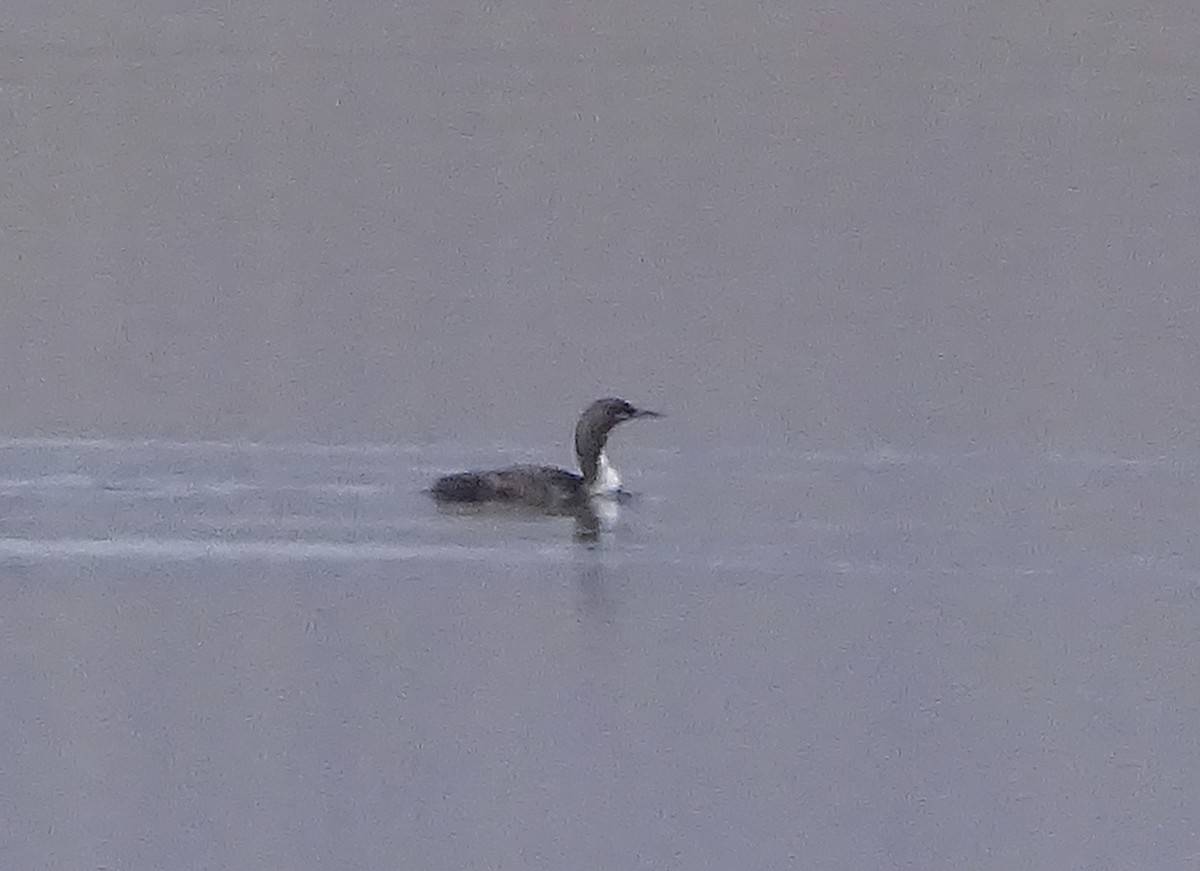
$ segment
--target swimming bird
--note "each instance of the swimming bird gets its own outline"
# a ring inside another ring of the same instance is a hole
[[[591,511],[593,499],[616,499],[622,493],[620,477],[607,458],[605,447],[609,433],[618,424],[634,419],[663,417],[660,413],[638,408],[619,398],[603,398],[595,401],[582,413],[575,428],[574,443],[580,474],[553,466],[517,465],[490,471],[472,471],[448,475],[438,479],[429,491],[439,503],[499,504],[523,507],[553,514],[574,514]]]

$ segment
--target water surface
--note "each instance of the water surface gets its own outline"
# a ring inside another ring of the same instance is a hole
[[[11,797],[6,848],[14,865],[208,866],[377,867],[398,862],[415,867],[1046,867],[1179,865],[1192,852],[1200,754],[1190,719],[1197,702],[1196,543],[1192,532],[1200,458],[1031,455],[662,451],[622,443],[616,453],[638,498],[596,542],[578,542],[567,518],[440,514],[420,489],[438,472],[471,464],[496,448],[478,444],[336,447],[227,443],[11,440],[0,444],[0,653],[9,725],[2,740]]]

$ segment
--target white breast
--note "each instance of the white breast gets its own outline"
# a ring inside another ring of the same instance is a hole
[[[622,482],[620,476],[610,463],[605,453],[601,452],[599,459],[597,476],[595,481],[592,485],[590,491],[592,495],[600,495],[615,496],[621,488]]]

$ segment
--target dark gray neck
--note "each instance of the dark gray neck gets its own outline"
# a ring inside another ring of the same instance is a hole
[[[600,458],[605,446],[609,433],[614,425],[610,421],[585,415],[578,422],[575,433],[575,450],[578,463],[584,479],[585,486],[590,486],[595,483],[599,472]]]

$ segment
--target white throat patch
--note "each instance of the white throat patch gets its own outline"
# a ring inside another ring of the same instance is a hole
[[[615,496],[621,488],[622,482],[620,476],[607,458],[606,453],[602,451],[599,456],[598,467],[596,478],[590,489],[591,495]]]

